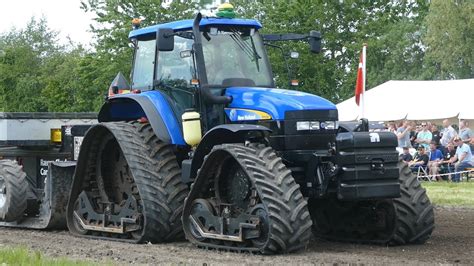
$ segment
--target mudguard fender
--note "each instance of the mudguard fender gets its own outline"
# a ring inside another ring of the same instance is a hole
[[[110,98],[107,101],[102,107],[97,118],[99,122],[124,121],[129,121],[138,119],[144,117],[146,117],[158,138],[163,142],[178,145],[186,145],[186,144],[183,138],[181,126],[165,96],[160,91],[148,91],[138,94],[134,94],[130,93],[117,95]]]
[[[213,146],[225,143],[243,143],[248,138],[250,133],[260,133],[261,137],[263,138],[266,132],[271,132],[271,130],[264,126],[249,124],[227,124],[214,127],[205,134],[195,151],[192,159],[184,160],[182,163],[182,181],[187,183],[192,181],[196,176],[197,171],[201,166],[204,160],[204,158],[211,150]]]

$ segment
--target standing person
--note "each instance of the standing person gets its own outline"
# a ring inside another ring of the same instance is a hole
[[[411,147],[415,148],[416,150],[418,147],[418,143],[416,143],[416,139],[418,131],[419,131],[417,125],[416,127],[416,123],[413,121],[409,123],[412,129],[411,128],[410,135],[410,141]]]
[[[442,180],[439,174],[440,167],[439,167],[443,160],[443,156],[442,152],[438,149],[435,141],[430,142],[430,153],[428,165],[429,170],[429,174],[435,176],[438,181]]]
[[[461,138],[462,142],[468,144],[469,146],[473,137],[473,133],[471,129],[468,126],[468,122],[465,120],[460,120],[459,123],[459,137]],[[470,145],[471,152],[472,154],[473,150],[473,147],[471,146]]]
[[[391,132],[395,134],[396,134],[396,125],[394,121],[390,121],[388,124],[387,131]]]
[[[438,129],[437,125],[435,123],[431,123],[430,127],[432,128],[430,130],[432,134],[432,141],[436,143],[436,146],[439,150],[440,146],[440,143],[441,135],[439,130]]]
[[[411,145],[410,140],[410,136],[411,126],[409,122],[405,120],[402,125],[402,126],[397,129],[396,133],[398,140],[398,147],[403,148],[412,146]]]
[[[448,119],[444,119],[442,123],[443,125],[442,136],[440,140],[440,145],[441,143],[443,153],[446,154],[446,150],[449,143],[452,142],[454,138],[457,134],[456,130],[450,124]]]
[[[458,147],[456,151],[455,156],[451,158],[449,162],[452,163],[456,162],[454,166],[455,173],[452,179],[453,182],[459,182],[460,180],[460,176],[459,171],[463,171],[467,168],[472,167],[472,155],[470,147],[462,141],[460,137],[459,136],[454,138],[454,142]]]
[[[429,149],[429,145],[431,142],[433,137],[431,132],[428,129],[427,123],[426,122],[422,122],[421,125],[421,130],[417,135],[415,142],[416,142],[421,145],[427,150]]]

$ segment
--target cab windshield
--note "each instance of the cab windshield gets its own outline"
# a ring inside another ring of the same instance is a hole
[[[262,38],[254,28],[209,28],[202,33],[202,38],[204,58],[207,75],[208,84],[212,85],[229,87],[232,86],[244,86],[273,87],[273,81],[264,48]]]

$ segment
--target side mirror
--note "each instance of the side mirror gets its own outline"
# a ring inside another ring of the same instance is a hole
[[[321,33],[317,31],[310,31],[309,37],[309,41],[311,52],[316,53],[320,53],[321,51]]]
[[[158,28],[157,33],[157,39],[156,37],[158,51],[172,51],[174,48],[174,31],[170,28]]]

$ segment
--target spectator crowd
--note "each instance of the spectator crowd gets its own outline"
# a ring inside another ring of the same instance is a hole
[[[468,126],[468,122],[464,120],[459,120],[459,126],[453,125],[447,119],[442,122],[442,127],[438,128],[436,124],[428,122],[422,122],[417,124],[413,121],[403,121],[397,125],[395,122],[390,122],[387,129],[395,134],[398,139],[398,147],[403,151],[400,156],[411,168],[415,172],[419,172],[420,168],[426,173],[434,177],[439,181],[445,180],[447,181],[458,182],[462,179],[458,172],[464,171],[468,168],[473,168],[474,138],[473,132]],[[439,175],[442,173],[454,173],[447,175]],[[414,148],[415,153],[411,152]]]

